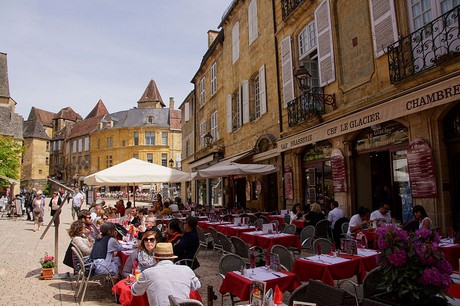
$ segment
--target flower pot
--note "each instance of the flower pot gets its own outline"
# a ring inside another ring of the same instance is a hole
[[[42,268],[40,276],[41,279],[51,279],[53,277],[54,273],[54,268]]]

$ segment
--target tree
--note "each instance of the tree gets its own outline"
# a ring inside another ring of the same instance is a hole
[[[21,158],[23,150],[22,143],[12,137],[0,136],[0,175],[6,177],[14,179],[19,179],[19,173],[21,162]],[[9,186],[11,183],[5,179],[0,179],[0,187]]]

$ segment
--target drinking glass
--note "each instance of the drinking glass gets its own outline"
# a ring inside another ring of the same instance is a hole
[[[318,260],[321,260],[321,255],[322,253],[321,246],[318,242],[316,245],[316,253],[318,256]]]

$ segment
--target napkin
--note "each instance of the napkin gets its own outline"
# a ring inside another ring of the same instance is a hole
[[[273,302],[275,305],[279,305],[282,304],[282,293],[277,284],[274,291],[274,295]]]

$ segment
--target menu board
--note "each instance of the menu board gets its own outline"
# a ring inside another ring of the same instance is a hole
[[[347,190],[346,174],[345,167],[345,162],[344,157],[342,153],[339,149],[334,149],[331,153],[331,165],[333,182],[333,186],[334,192],[346,192]]]
[[[437,196],[437,189],[434,165],[433,161],[432,152],[427,143],[422,139],[418,138],[410,142],[410,147],[407,154],[408,167],[410,182],[412,193],[412,197],[417,198],[431,198]]]
[[[293,181],[292,176],[293,178],[292,169],[290,166],[285,166],[284,180],[285,194],[285,198],[288,199],[292,199],[294,198],[293,191]]]

